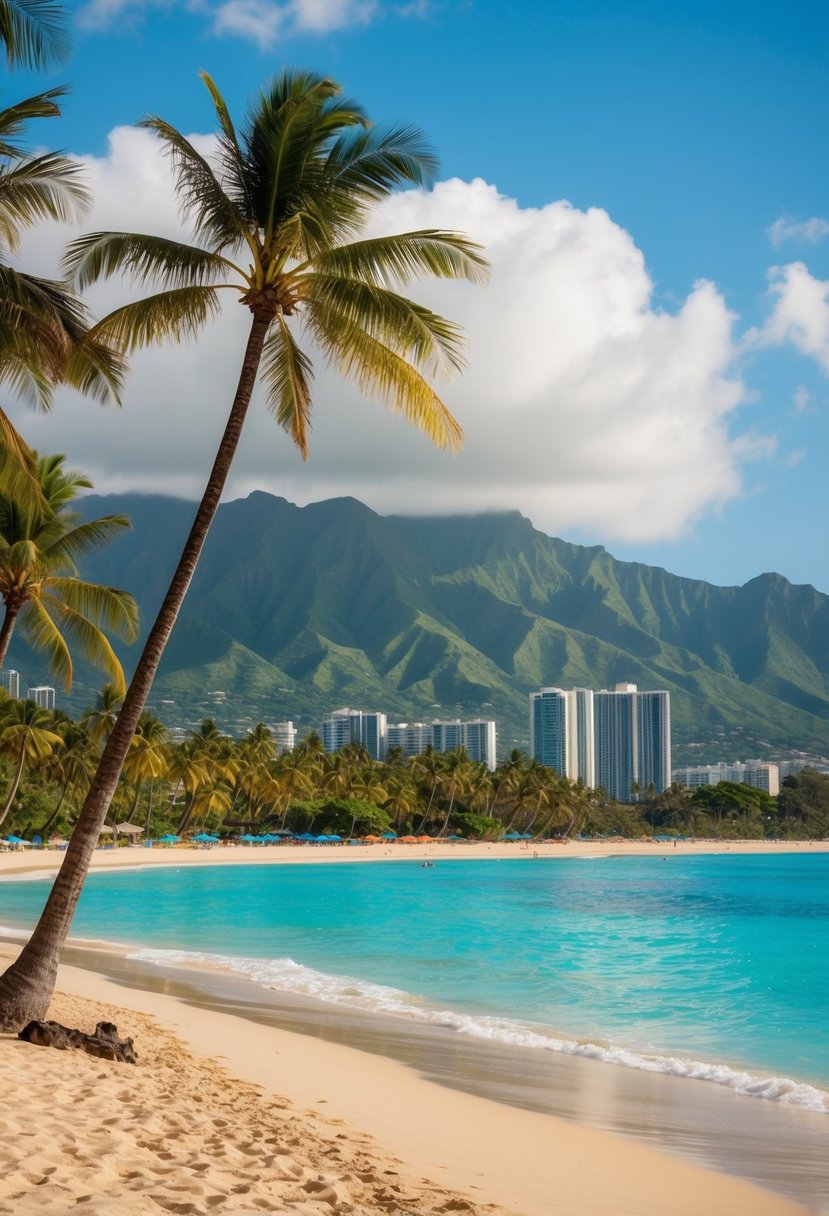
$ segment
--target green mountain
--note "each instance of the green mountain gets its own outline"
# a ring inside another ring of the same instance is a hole
[[[194,721],[208,714],[239,730],[258,720],[293,718],[302,732],[318,724],[323,713],[342,705],[387,711],[390,721],[463,716],[496,717],[501,751],[527,744],[527,693],[546,685],[609,687],[621,680],[671,692],[676,762],[777,754],[799,748],[819,755],[829,751],[829,597],[768,573],[740,587],[717,587],[644,565],[617,561],[601,547],[579,547],[542,534],[517,512],[434,518],[381,517],[353,499],[332,500],[300,508],[263,492],[221,507],[154,688],[153,708],[170,722]],[[133,591],[148,625],[160,600],[192,514],[192,506],[179,500],[129,495],[83,500],[86,514],[125,511],[135,528],[85,565],[85,576]],[[71,708],[89,705],[98,681],[93,672],[82,671]],[[43,668],[15,644],[8,663],[45,680]],[[135,648],[124,648],[125,667],[134,661]],[[227,695],[223,705],[206,695],[220,690]]]

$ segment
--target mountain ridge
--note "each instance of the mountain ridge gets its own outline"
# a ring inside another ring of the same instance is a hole
[[[741,586],[721,587],[635,562],[619,562],[602,546],[583,547],[543,534],[518,511],[435,517],[380,516],[354,498],[332,499],[302,507],[257,490],[220,508],[157,679],[152,702],[174,699],[176,712],[189,720],[212,712],[205,695],[216,688],[228,692],[227,718],[239,724],[291,716],[305,731],[337,705],[384,709],[392,720],[486,715],[498,719],[501,751],[527,744],[527,693],[545,685],[608,687],[622,680],[671,691],[676,761],[769,754],[796,749],[825,753],[829,748],[829,598],[808,584],[794,585],[775,572],[762,573]],[[83,576],[134,592],[147,631],[191,522],[192,503],[149,495],[91,496],[79,504],[86,517],[124,511],[135,527],[85,564]],[[8,662],[22,671],[38,667],[15,638]],[[88,704],[97,679],[84,668],[73,701]],[[139,650],[119,647],[126,669]]]

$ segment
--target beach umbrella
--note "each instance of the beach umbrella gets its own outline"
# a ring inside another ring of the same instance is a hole
[[[462,835],[453,834],[448,837],[448,841],[461,841],[466,840]]]
[[[406,843],[417,843],[416,837],[409,835],[399,838],[401,842]]]
[[[176,843],[180,841],[180,837],[174,834],[168,833],[157,839],[159,843]]]
[[[329,834],[326,838],[331,841],[337,841],[339,842],[343,840],[343,837],[337,834]]]
[[[431,843],[433,840],[433,838],[427,835],[421,835],[416,838],[418,842]]]
[[[110,834],[114,834],[117,832],[117,828],[113,825],[105,822],[99,832],[99,835]]]
[[[193,837],[193,840],[197,842],[218,842],[219,838],[210,834],[202,832]]]
[[[126,822],[115,825],[118,833],[130,836],[136,836],[144,832],[144,828],[129,822]]]
[[[16,845],[21,845],[25,847],[32,847],[31,842],[25,840],[15,835],[11,835],[6,838],[6,843]]]
[[[240,837],[240,842],[253,843],[260,843],[263,838],[259,836],[247,833]]]
[[[382,838],[390,840],[397,839],[397,834],[394,830],[390,830],[382,833]]]

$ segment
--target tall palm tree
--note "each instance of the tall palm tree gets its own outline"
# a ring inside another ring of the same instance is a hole
[[[460,445],[460,427],[425,378],[462,366],[458,327],[394,290],[415,276],[481,281],[487,268],[479,248],[460,235],[434,230],[369,238],[362,234],[372,208],[400,185],[424,185],[434,175],[435,161],[419,134],[410,127],[371,128],[361,107],[344,99],[335,81],[308,73],[285,71],[259,95],[239,132],[214,82],[204,74],[220,127],[215,159],[209,162],[176,128],[157,116],[144,121],[169,153],[183,209],[193,222],[200,245],[129,233],[96,233],[77,239],[69,249],[66,264],[81,290],[104,276],[131,274],[139,284],[159,284],[162,290],[111,313],[92,335],[132,350],[146,343],[191,336],[218,311],[221,289],[230,290],[252,317],[235,396],[209,479],[178,565],[147,641],[40,921],[18,959],[0,979],[0,1024],[16,1025],[44,1014],[54,986],[59,956],[128,747],[224,489],[260,366],[269,408],[305,456],[311,403],[312,364],[290,328],[298,321],[330,364],[413,422],[436,443],[453,450]]]
[[[26,766],[41,763],[49,757],[54,749],[63,745],[63,738],[52,729],[52,716],[50,712],[40,708],[31,701],[13,701],[6,707],[0,732],[0,754],[10,755],[16,763],[11,785],[0,813],[0,825],[4,822],[10,810]]]
[[[122,694],[126,686],[121,666],[104,631],[109,629],[131,642],[137,635],[138,609],[130,593],[84,581],[78,577],[76,560],[108,542],[131,523],[125,516],[115,515],[85,522],[67,507],[80,488],[92,486],[86,477],[63,469],[65,457],[58,455],[39,459],[37,468],[45,508],[23,508],[12,499],[0,496],[0,595],[5,609],[0,630],[0,667],[4,662],[14,628],[19,623],[28,642],[47,656],[52,673],[71,687],[73,673],[72,648],[102,669]]]

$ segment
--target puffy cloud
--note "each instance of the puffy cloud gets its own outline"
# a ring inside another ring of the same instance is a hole
[[[781,217],[773,223],[766,232],[772,244],[777,248],[789,241],[801,244],[817,244],[829,234],[829,221],[818,217],[814,217],[802,222],[795,221],[788,217]]]
[[[603,209],[579,210],[561,200],[537,209],[523,208],[484,181],[440,182],[432,192],[410,191],[387,200],[374,219],[378,232],[435,227],[463,230],[485,247],[493,266],[487,290],[464,284],[422,284],[412,294],[463,324],[468,338],[468,372],[445,387],[444,398],[465,427],[465,448],[454,459],[432,449],[424,438],[318,366],[310,463],[304,466],[259,400],[253,401],[229,493],[265,488],[299,502],[350,493],[381,511],[430,513],[518,508],[549,533],[582,527],[598,538],[641,541],[678,536],[699,515],[740,492],[740,462],[769,450],[763,437],[730,437],[729,416],[747,396],[735,370],[734,317],[711,282],[698,282],[675,313],[656,308],[642,252]],[[123,411],[106,411],[67,392],[49,417],[17,414],[25,435],[40,451],[65,451],[102,491],[134,489],[193,496],[200,492],[233,392],[248,321],[246,312],[230,303],[222,320],[192,346],[142,352],[135,357]],[[178,225],[166,164],[148,132],[116,129],[106,158],[86,160],[97,202],[87,228],[125,227],[173,233]],[[52,271],[59,235],[52,227],[36,234],[23,254],[32,270]],[[95,290],[95,307],[104,310],[123,300],[123,287],[109,283]]]
[[[789,342],[801,353],[815,359],[825,374],[829,375],[829,282],[814,278],[804,263],[798,261],[784,266],[774,267],[769,271],[770,293],[774,302],[770,317],[758,336],[761,344],[779,345]]]

